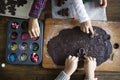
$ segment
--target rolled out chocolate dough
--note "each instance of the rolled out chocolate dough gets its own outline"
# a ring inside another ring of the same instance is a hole
[[[89,34],[82,32],[79,27],[76,27],[72,29],[65,29],[61,31],[60,31],[59,35],[56,35],[58,36],[52,38],[48,43],[47,45],[47,49],[49,54],[53,60],[53,62],[57,65],[64,65],[65,63],[66,58],[70,55],[74,56],[78,56],[79,53],[79,60],[78,67],[81,68],[83,67],[84,63],[84,58],[83,56],[85,55],[95,57],[97,62],[97,65],[99,65],[106,61],[110,56],[110,55],[112,52],[112,46],[110,42],[110,35],[107,34],[103,29],[93,26],[94,30],[98,35],[93,38],[91,38]],[[82,51],[80,54],[79,50],[81,49],[84,50],[84,55]]]

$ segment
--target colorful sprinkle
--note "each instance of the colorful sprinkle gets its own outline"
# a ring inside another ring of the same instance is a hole
[[[13,22],[11,26],[13,30],[14,29],[18,29],[19,25],[17,22]]]
[[[29,34],[25,32],[23,32],[21,36],[22,41],[23,40],[27,40],[29,38]]]
[[[8,56],[10,57],[8,57],[10,62],[15,62],[17,57],[15,53],[13,53]]]
[[[21,50],[26,50],[28,48],[28,44],[25,42],[24,41],[21,45]]]
[[[31,39],[35,41],[39,39],[39,37],[33,37],[33,38]]]
[[[39,49],[39,45],[37,43],[33,43],[32,45],[32,49],[33,51],[37,51]]]
[[[38,62],[39,58],[39,57],[36,53],[32,53],[31,58],[32,62]]]
[[[26,61],[28,57],[26,53],[23,53],[20,57],[21,62],[22,61]]]
[[[11,35],[11,39],[13,40],[17,39],[18,35],[16,32],[13,32]]]
[[[16,43],[14,42],[12,42],[11,46],[10,46],[12,51],[13,51],[17,50],[17,46],[18,47]]]

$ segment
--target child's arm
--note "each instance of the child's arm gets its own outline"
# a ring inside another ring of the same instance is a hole
[[[71,75],[74,73],[77,68],[78,64],[78,57],[72,56],[70,56],[66,59],[65,64],[65,69],[59,74],[55,80],[69,80]]]
[[[29,21],[29,26],[28,31],[30,35],[31,39],[33,37],[39,37],[40,33],[40,27],[39,29],[38,19],[40,15],[46,4],[47,0],[34,0],[33,4],[32,5],[31,9],[29,13],[30,18]]]
[[[90,19],[86,11],[82,0],[72,0],[73,5],[79,18],[79,22],[81,23],[80,29],[84,32],[88,33],[92,32],[90,33],[94,34],[93,27],[92,27]]]
[[[86,78],[85,80],[97,80],[97,78],[95,78],[95,74],[96,64],[96,58],[90,57],[85,56],[84,65],[85,72]]]

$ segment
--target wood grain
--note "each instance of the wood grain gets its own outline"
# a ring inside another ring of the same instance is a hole
[[[69,28],[72,28],[76,26],[80,26],[79,22],[74,22],[70,20],[66,20],[54,19],[47,19],[45,23],[44,41],[44,47],[43,58],[43,62],[42,64],[44,68],[63,68],[63,66],[59,66],[55,64],[54,63],[52,59],[49,55],[48,51],[47,50],[47,44],[49,40],[50,42],[50,39],[58,35],[61,30]],[[109,34],[111,35],[111,40],[110,40],[112,45],[114,45],[116,43],[120,44],[120,34],[119,30],[120,32],[120,26],[119,28],[120,22],[111,22],[107,21],[109,22],[93,21],[92,24],[93,26],[97,26],[103,29]],[[98,66],[96,70],[99,71],[120,71],[120,66],[119,68],[120,64],[119,60],[120,58],[120,48],[116,49],[113,48],[112,56],[114,53],[114,56],[109,58],[107,61],[102,64],[103,65]],[[74,24],[75,23],[77,24]]]

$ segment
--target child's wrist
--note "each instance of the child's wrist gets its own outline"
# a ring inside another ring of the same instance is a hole
[[[95,77],[93,78],[88,78],[90,79],[86,78],[83,80],[97,80],[99,79]]]
[[[86,73],[86,77],[87,79],[91,79],[92,78],[93,79],[95,75],[94,72],[89,72],[91,73]]]
[[[32,17],[28,18],[32,21],[37,20],[39,19]]]
[[[64,69],[64,72],[69,76],[73,75],[68,71],[69,70]]]

